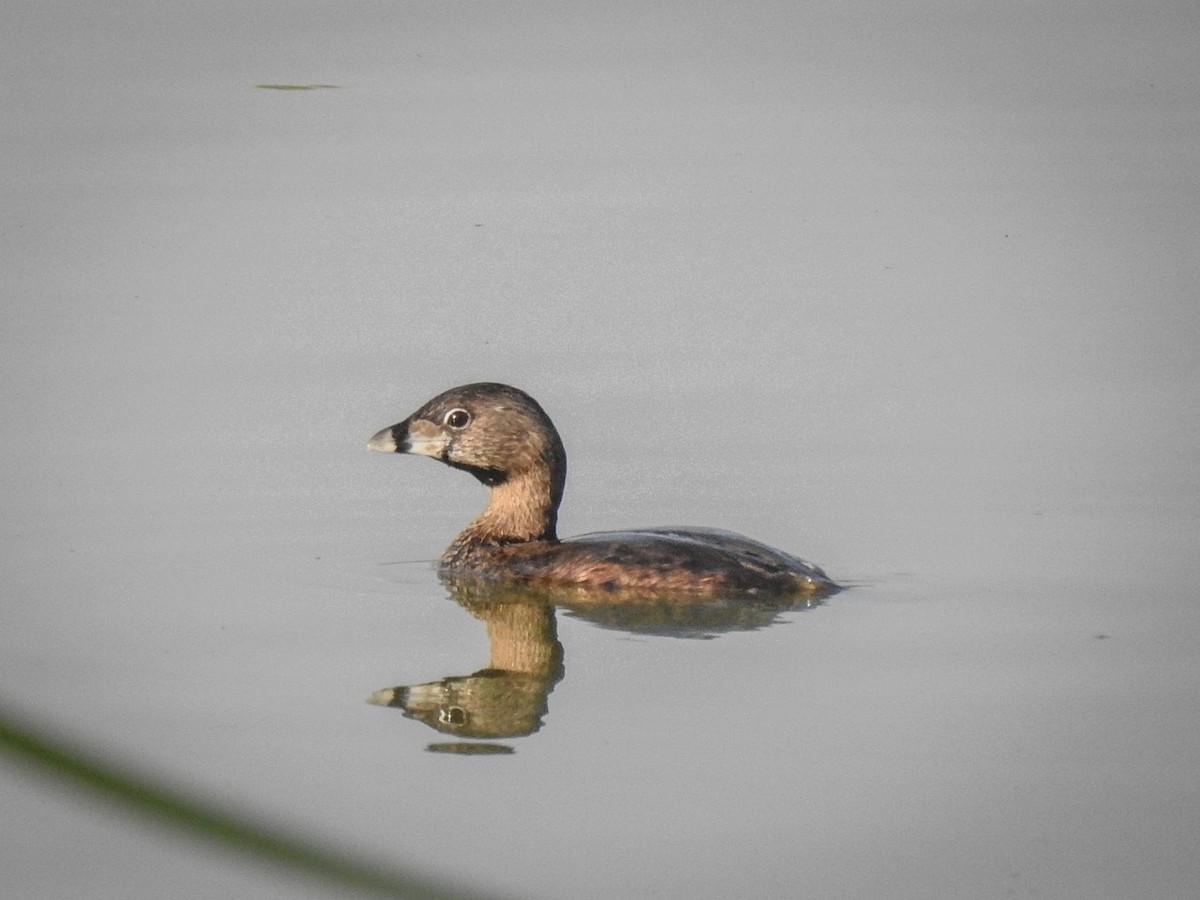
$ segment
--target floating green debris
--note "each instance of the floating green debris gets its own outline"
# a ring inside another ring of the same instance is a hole
[[[305,91],[325,89],[339,89],[341,86],[330,84],[295,84],[265,83],[255,85],[257,89],[288,91]]]

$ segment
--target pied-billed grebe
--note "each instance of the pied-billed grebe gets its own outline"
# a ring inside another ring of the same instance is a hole
[[[566,455],[556,428],[537,402],[519,389],[496,383],[477,383],[451,389],[435,397],[403,421],[378,432],[367,442],[371,450],[426,455],[473,475],[491,490],[488,507],[452,542],[439,561],[443,572],[514,581],[552,589],[569,588],[604,590],[623,597],[654,596],[711,596],[744,594],[825,593],[838,589],[821,569],[794,556],[734,533],[702,528],[660,528],[587,534],[566,540],[557,538],[556,521],[565,481]]]

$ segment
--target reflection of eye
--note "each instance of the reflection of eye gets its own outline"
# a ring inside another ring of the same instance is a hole
[[[463,429],[470,423],[471,419],[470,413],[464,409],[456,408],[446,413],[443,419],[444,424],[454,429],[459,430]]]
[[[439,722],[443,724],[460,726],[465,724],[467,720],[467,716],[465,710],[460,707],[445,707],[439,709],[438,714]]]

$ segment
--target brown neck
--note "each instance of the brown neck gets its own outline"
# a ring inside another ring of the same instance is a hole
[[[473,610],[473,614],[486,621],[490,648],[489,668],[503,671],[524,673],[537,676],[561,678],[563,649],[557,638],[553,606],[533,603],[490,603]]]
[[[556,542],[556,521],[559,498],[556,494],[550,473],[542,468],[510,479],[491,488],[488,507],[455,540],[455,545],[462,546],[486,543],[503,543],[542,540]]]

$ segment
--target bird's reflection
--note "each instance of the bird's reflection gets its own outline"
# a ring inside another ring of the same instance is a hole
[[[547,710],[547,698],[563,674],[563,648],[557,637],[554,606],[540,597],[516,589],[504,589],[476,580],[443,580],[453,598],[472,615],[486,624],[490,649],[489,665],[471,674],[447,677],[435,682],[384,689],[372,695],[369,702],[402,709],[407,717],[418,719],[436,730],[459,738],[492,739],[524,736],[537,731]],[[477,745],[444,744],[431,748],[444,752],[480,752]]]
[[[614,598],[611,592],[551,591],[500,584],[489,580],[441,573],[439,577],[452,599],[486,625],[490,649],[489,665],[469,675],[447,676],[439,681],[382,689],[371,695],[370,703],[401,709],[408,716],[457,739],[427,747],[433,752],[479,755],[510,753],[511,747],[479,742],[520,737],[539,731],[548,710],[548,696],[565,674],[563,648],[557,637],[556,609],[604,628],[630,633],[688,638],[712,638],[724,632],[757,630],[775,623],[783,612],[820,606],[822,596],[743,598]]]

